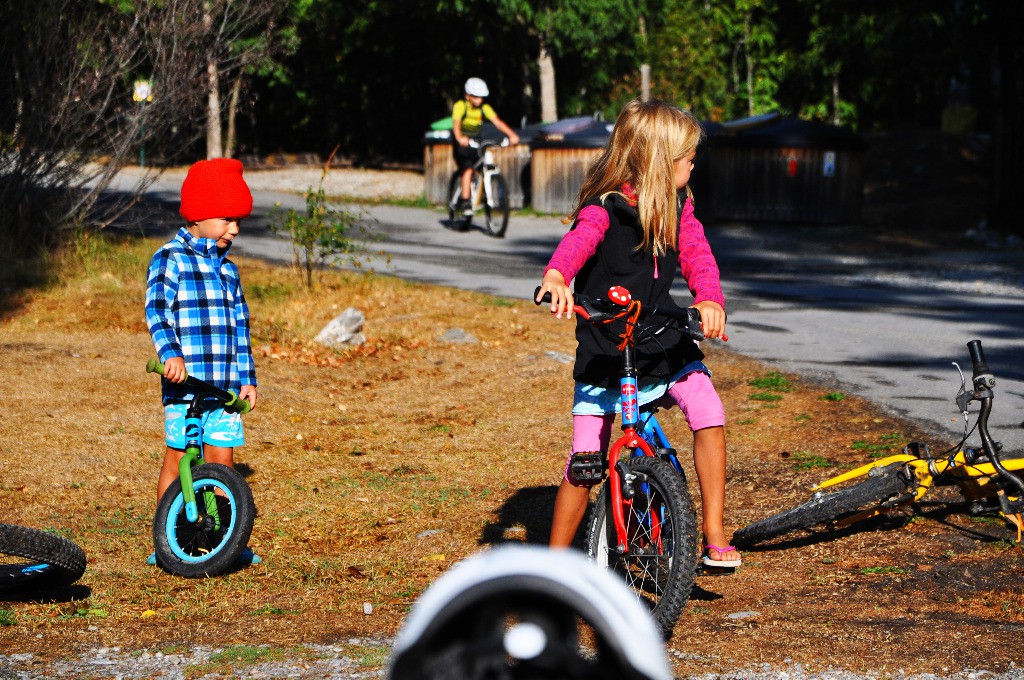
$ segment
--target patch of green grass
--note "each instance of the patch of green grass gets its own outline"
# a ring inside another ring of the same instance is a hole
[[[820,399],[826,401],[838,402],[843,401],[846,397],[845,393],[839,392],[829,392],[821,397]]]
[[[829,468],[833,466],[832,462],[820,455],[805,451],[793,454],[794,468],[799,469]]]
[[[505,298],[493,297],[487,297],[482,302],[483,305],[497,307],[513,307],[516,303]]]
[[[774,371],[764,376],[750,380],[748,384],[753,387],[763,390],[774,392],[788,392],[792,390],[792,385],[785,376],[778,372]]]
[[[859,570],[858,573],[864,575],[902,575],[908,573],[905,569],[893,566],[880,566],[878,567],[866,567]]]
[[[851,445],[851,450],[868,452],[867,453],[870,458],[880,458],[885,457],[893,453],[894,448],[901,448],[906,439],[904,436],[896,433],[892,433],[879,436],[877,444],[862,440],[856,440]]]
[[[748,419],[741,420],[736,423],[738,425],[742,425],[755,424],[759,421],[755,418],[746,418]]]
[[[246,286],[245,294],[248,299],[263,301],[274,301],[281,300],[289,296],[293,290],[292,286],[275,282],[270,282],[266,283],[256,283]]]
[[[386,646],[351,644],[344,647],[344,654],[352,658],[359,667],[364,668],[383,668],[387,663],[389,651]]]
[[[774,402],[779,401],[783,399],[782,395],[768,392],[758,392],[750,395],[750,399],[755,401]]]
[[[805,422],[809,421],[813,419],[809,414],[799,414],[793,419],[797,422]]]
[[[257,616],[272,616],[287,615],[293,613],[295,611],[267,605],[259,609],[251,612],[250,615]]]
[[[17,621],[17,617],[16,613],[10,610],[0,609],[0,626],[8,627],[16,625]]]
[[[1005,523],[1001,516],[995,515],[976,515],[969,518],[972,522],[988,526],[1001,526]]]
[[[289,649],[267,646],[239,645],[233,645],[211,655],[207,663],[188,666],[185,670],[186,677],[199,677],[213,674],[234,676],[234,670],[236,666],[250,666],[262,663],[270,663],[280,661],[298,656],[308,658],[312,656],[311,651],[301,647]]]
[[[109,614],[106,610],[98,608],[78,608],[74,613],[62,615],[60,618],[64,619],[77,618],[83,618],[90,619],[95,618],[104,619],[108,618]]]
[[[278,661],[286,658],[285,651],[279,648],[265,646],[233,645],[211,655],[209,659],[211,663],[230,663],[237,662],[247,665],[271,661]]]

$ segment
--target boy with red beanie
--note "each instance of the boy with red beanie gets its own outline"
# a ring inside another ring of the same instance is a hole
[[[252,213],[253,197],[243,177],[243,165],[236,159],[219,158],[197,162],[190,167],[181,189],[180,214],[187,222],[170,242],[161,247],[151,259],[147,276],[146,321],[160,361],[164,364],[162,399],[164,405],[166,449],[157,489],[157,502],[178,475],[178,466],[187,442],[184,430],[186,407],[194,394],[183,384],[188,374],[226,390],[232,390],[255,406],[257,401],[256,376],[251,349],[248,308],[243,295],[237,266],[225,256],[244,219]],[[240,415],[220,408],[204,413],[204,457],[207,462],[233,466],[233,448],[245,443]],[[256,564],[262,560],[246,547],[241,560]],[[146,562],[156,565],[155,552]]]

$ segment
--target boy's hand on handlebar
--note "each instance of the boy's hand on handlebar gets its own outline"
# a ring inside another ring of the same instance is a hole
[[[701,324],[703,332],[706,338],[717,338],[725,340],[725,336],[726,314],[722,306],[715,302],[709,300],[705,300],[693,305],[701,314]]]
[[[550,293],[551,302],[550,307],[551,313],[560,318],[565,314],[566,319],[571,318],[574,305],[573,295],[562,274],[553,268],[545,273],[535,299],[536,303],[540,304],[545,293]]]
[[[257,401],[257,390],[255,385],[242,385],[239,391],[239,398],[248,400],[250,404],[250,410],[255,408]]]
[[[185,363],[183,357],[172,357],[164,363],[163,377],[173,383],[183,383],[187,377],[187,371],[185,367]]]

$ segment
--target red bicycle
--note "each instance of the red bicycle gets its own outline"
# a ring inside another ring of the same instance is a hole
[[[642,307],[624,287],[611,287],[607,299],[575,295],[574,313],[601,330],[617,344],[622,354],[620,374],[621,436],[610,445],[607,456],[599,453],[576,456],[571,464],[574,477],[598,481],[608,474],[589,513],[586,550],[597,562],[623,577],[638,598],[649,607],[666,640],[670,636],[693,589],[698,553],[698,536],[696,515],[683,468],[656,417],[657,403],[639,407],[636,356],[637,341],[658,343],[658,336],[670,326],[681,331],[685,339],[704,340],[697,309]],[[549,294],[538,303],[550,302]]]

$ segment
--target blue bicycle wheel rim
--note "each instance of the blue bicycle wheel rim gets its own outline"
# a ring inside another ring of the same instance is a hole
[[[175,557],[185,562],[192,563],[199,563],[207,561],[219,553],[224,547],[229,537],[233,535],[236,522],[237,514],[234,510],[237,506],[237,502],[231,490],[223,483],[214,479],[196,479],[193,484],[198,498],[200,489],[206,489],[211,488],[219,490],[223,493],[232,509],[230,522],[224,532],[225,539],[209,552],[200,556],[192,555],[181,549],[178,539],[177,522],[179,515],[184,513],[184,496],[179,492],[172,503],[168,513],[164,529],[170,550]]]

